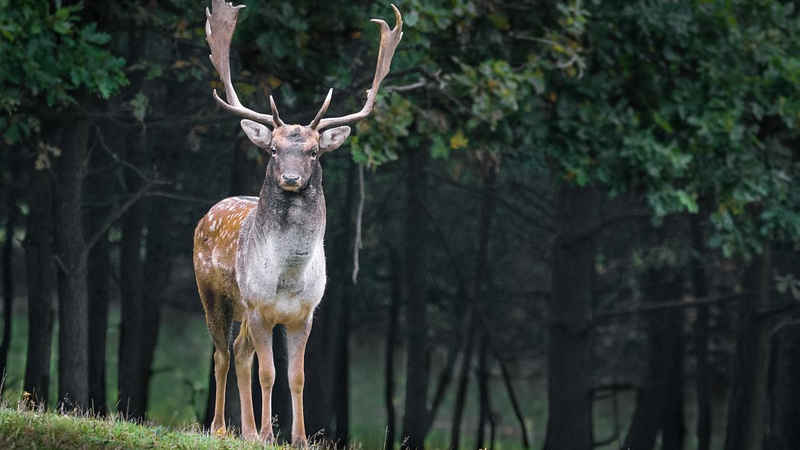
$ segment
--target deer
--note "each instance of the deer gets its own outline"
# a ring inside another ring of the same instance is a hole
[[[326,206],[322,183],[321,156],[340,147],[350,135],[349,124],[371,115],[381,83],[389,72],[393,56],[403,34],[401,12],[392,4],[397,24],[392,28],[382,19],[370,19],[380,28],[380,41],[375,73],[361,110],[344,116],[325,118],[333,93],[331,88],[317,114],[308,125],[288,124],[281,120],[273,96],[269,96],[271,114],[259,113],[242,105],[232,83],[230,68],[230,46],[240,7],[223,0],[212,0],[212,11],[206,8],[206,38],[210,48],[210,59],[225,89],[225,101],[213,89],[212,96],[222,108],[242,118],[240,126],[251,142],[269,153],[264,180],[258,196],[240,196],[226,198],[213,205],[196,225],[193,246],[193,263],[197,287],[214,347],[213,359],[216,391],[211,433],[226,434],[224,411],[227,374],[231,358],[228,343],[234,321],[242,323],[232,346],[241,406],[241,434],[244,439],[273,442],[271,393],[275,378],[272,348],[272,330],[277,324],[285,325],[287,338],[288,374],[292,407],[292,446],[307,447],[303,410],[304,366],[305,347],[311,331],[314,311],[322,299],[326,284],[326,263],[323,245],[326,223]],[[251,373],[254,354],[258,356],[258,372],[262,401],[260,434],[256,429],[251,392]]]

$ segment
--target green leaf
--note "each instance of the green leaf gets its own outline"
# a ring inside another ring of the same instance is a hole
[[[140,122],[144,122],[149,104],[149,100],[147,96],[142,92],[138,92],[135,96],[129,103],[132,108],[134,117]]]

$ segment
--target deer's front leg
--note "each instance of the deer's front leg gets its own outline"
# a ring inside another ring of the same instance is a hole
[[[304,423],[303,400],[304,378],[304,357],[306,345],[310,332],[312,322],[310,318],[309,321],[302,325],[294,327],[287,327],[288,367],[288,379],[291,392],[293,413],[292,430],[292,445],[296,447],[307,447],[307,441]]]
[[[251,311],[248,315],[248,329],[259,360],[259,379],[261,388],[262,400],[262,414],[260,436],[262,441],[271,443],[274,439],[272,425],[271,400],[271,393],[275,378],[275,371],[273,359],[272,342],[272,330],[274,327],[274,323],[267,323],[258,311]]]

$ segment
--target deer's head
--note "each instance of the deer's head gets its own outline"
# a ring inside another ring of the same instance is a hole
[[[253,143],[269,152],[271,156],[267,168],[267,177],[273,177],[278,186],[287,191],[300,191],[307,185],[320,156],[341,146],[350,134],[350,127],[345,125],[367,117],[372,111],[380,84],[388,73],[395,50],[402,37],[402,17],[398,9],[393,5],[397,23],[391,30],[385,21],[378,19],[371,19],[380,26],[381,37],[375,74],[364,105],[360,111],[342,117],[324,118],[332,97],[332,88],[328,92],[325,101],[314,119],[307,125],[286,125],[280,118],[274,99],[270,96],[271,114],[259,113],[243,106],[240,102],[231,82],[229,58],[230,44],[237,21],[238,9],[245,5],[234,6],[223,0],[212,0],[213,14],[207,9],[206,35],[211,51],[210,58],[225,87],[227,101],[221,99],[214,89],[213,95],[216,101],[225,109],[244,118],[241,122],[242,129]]]

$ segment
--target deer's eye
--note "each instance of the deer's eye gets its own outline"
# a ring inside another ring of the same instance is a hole
[[[318,149],[314,149],[311,153],[311,157],[314,158],[316,158],[318,155]]]
[[[271,149],[271,155],[274,156],[272,157],[277,156],[277,150],[275,146],[272,146]]]

